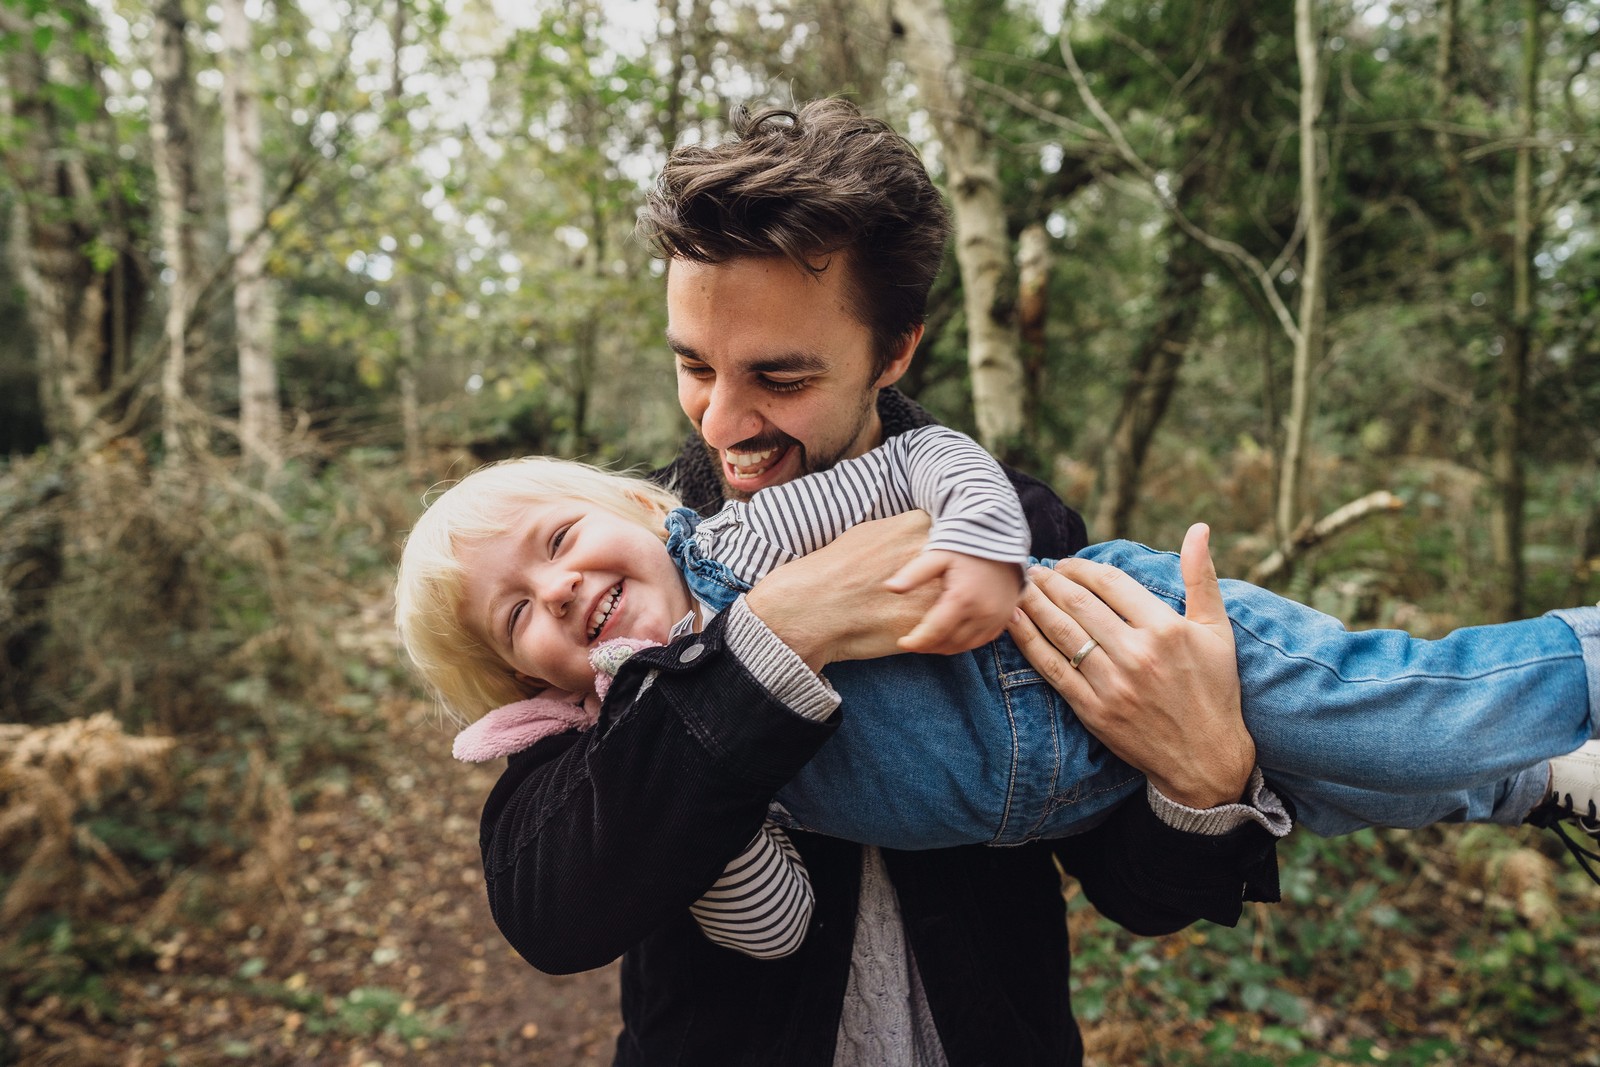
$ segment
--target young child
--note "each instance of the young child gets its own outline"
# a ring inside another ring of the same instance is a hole
[[[992,637],[1009,621],[1027,552],[1027,528],[1004,473],[975,442],[942,427],[926,427],[893,438],[861,457],[758,494],[702,521],[657,486],[561,460],[523,459],[480,470],[441,496],[417,524],[402,555],[396,618],[408,653],[447,707],[465,716],[506,704],[463,733],[457,753],[476,759],[507,755],[554,731],[590,726],[600,710],[596,695],[621,661],[601,654],[599,682],[591,656],[617,642],[661,644],[702,625],[770,569],[826,544],[853,524],[919,507],[934,517],[927,550],[890,583],[903,589],[939,577],[943,595],[905,643],[916,647],[956,624],[970,643]],[[1600,609],[1586,608],[1425,641],[1392,631],[1349,632],[1329,617],[1242,582],[1221,584],[1235,634],[1245,720],[1257,744],[1259,765],[1313,831],[1329,835],[1368,825],[1413,827],[1439,821],[1521,822],[1554,793],[1594,823],[1594,756],[1565,757],[1595,733],[1591,705],[1600,689]],[[900,656],[826,669],[848,708],[847,724],[778,798],[775,820],[837,837],[896,848],[934,848],[963,843],[1009,844],[1082,832],[1142,785],[1142,779],[1083,730],[1060,698],[1003,635],[963,656]],[[807,888],[779,833],[770,831],[735,861],[696,914],[713,937],[750,952],[737,933],[713,930],[721,916],[750,904],[729,886],[756,884],[799,901]],[[1182,610],[1184,589],[1175,558],[1124,541],[1085,549],[1083,556],[1116,565]],[[797,945],[802,923],[786,927],[785,944]],[[752,878],[749,864],[789,875]]]

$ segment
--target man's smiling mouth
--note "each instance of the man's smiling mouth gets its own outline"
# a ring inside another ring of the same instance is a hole
[[[754,451],[726,449],[721,452],[726,467],[734,480],[751,479],[763,474],[773,466],[773,459],[786,453],[788,446],[777,446]]]

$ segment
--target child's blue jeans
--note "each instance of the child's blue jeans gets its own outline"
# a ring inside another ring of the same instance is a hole
[[[1347,631],[1336,619],[1243,582],[1223,581],[1222,589],[1236,641],[1244,716],[1269,783],[1294,802],[1300,823],[1325,836],[1369,826],[1415,827],[1442,821],[1518,822],[1546,795],[1549,758],[1574,750],[1594,734],[1593,704],[1600,703],[1600,608],[1577,609],[1522,622],[1460,630],[1433,642],[1395,631]],[[974,843],[1010,844],[1085,831],[1144,781],[1087,732],[1058,693],[1032,669],[1008,636],[987,645],[960,656],[901,656],[829,666],[824,673],[844,698],[841,729],[777,797],[797,825],[841,838],[896,848],[932,848]],[[1181,613],[1185,596],[1177,556],[1128,542],[1111,542],[1085,549],[1079,556],[1118,566]],[[744,587],[716,562],[696,558],[683,522],[671,548],[694,594],[720,610]]]

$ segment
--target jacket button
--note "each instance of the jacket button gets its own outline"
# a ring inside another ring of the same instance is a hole
[[[693,662],[699,658],[703,652],[703,645],[696,643],[687,646],[680,653],[679,657],[680,663],[688,664]]]

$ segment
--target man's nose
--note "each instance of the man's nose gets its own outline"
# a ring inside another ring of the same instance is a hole
[[[712,448],[725,449],[761,434],[765,421],[750,391],[722,382],[718,382],[708,387],[699,424],[701,436]]]

